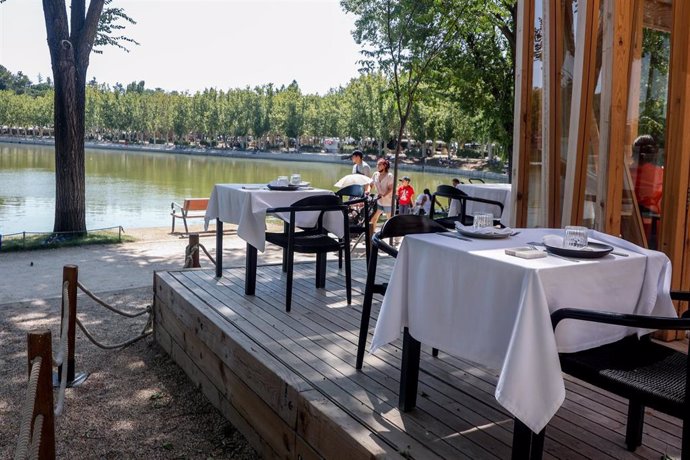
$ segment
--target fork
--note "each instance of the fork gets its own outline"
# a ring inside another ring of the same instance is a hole
[[[441,236],[442,236],[459,239],[465,241],[470,242],[474,241],[472,239],[461,236],[450,232],[445,232],[447,233],[437,233]]]
[[[576,259],[563,256],[549,252],[547,249],[540,249],[538,248],[533,244],[528,243],[528,246],[535,250],[539,250],[544,252],[548,254],[550,256],[554,257],[573,262],[579,263],[581,261]]]

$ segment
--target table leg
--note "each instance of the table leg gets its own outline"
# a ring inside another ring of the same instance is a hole
[[[255,295],[256,278],[257,264],[257,249],[249,243],[247,243],[246,248],[246,265],[245,288],[245,295]]]
[[[545,432],[545,428],[538,434],[530,430],[526,425],[516,418],[514,420],[514,427],[512,453],[512,460],[526,459],[533,460],[541,460],[542,458]]]
[[[416,407],[416,402],[418,383],[420,356],[420,342],[415,339],[410,335],[407,326],[404,330],[402,358],[399,397],[399,409],[405,412],[410,411]]]
[[[217,278],[222,277],[222,263],[223,229],[223,223],[220,219],[216,219],[216,269],[215,274]]]

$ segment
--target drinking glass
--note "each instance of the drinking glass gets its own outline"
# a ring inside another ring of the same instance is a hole
[[[565,229],[564,248],[575,249],[583,249],[587,247],[588,243],[588,228],[581,226],[566,226]]]
[[[290,182],[293,185],[297,185],[301,184],[301,175],[296,173],[291,175]]]
[[[478,228],[491,227],[494,225],[493,220],[493,214],[487,213],[483,213],[481,214],[475,214],[473,222],[473,226],[476,230]]]

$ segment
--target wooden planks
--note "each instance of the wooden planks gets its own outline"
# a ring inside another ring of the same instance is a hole
[[[259,266],[256,297],[243,295],[243,269],[226,270],[222,279],[215,279],[211,271],[191,270],[156,273],[155,282],[156,338],[187,373],[191,379],[266,458],[368,458],[409,456],[416,458],[509,458],[512,439],[512,417],[494,400],[496,374],[477,365],[442,353],[434,359],[427,349],[423,351],[417,410],[403,414],[396,409],[401,350],[400,343],[388,345],[374,355],[366,356],[363,372],[355,371],[354,365],[365,269],[363,261],[353,261],[353,306],[344,303],[344,281],[335,264],[329,264],[326,289],[313,289],[314,264],[296,264],[292,313],[284,313],[284,279],[279,266]],[[544,458],[657,458],[664,452],[673,453],[679,451],[679,421],[647,414],[644,444],[634,455],[623,449],[626,409],[625,403],[587,385],[567,379],[568,399],[547,429]],[[380,262],[382,279],[390,272],[390,258]],[[378,305],[375,301],[372,324],[376,321]]]

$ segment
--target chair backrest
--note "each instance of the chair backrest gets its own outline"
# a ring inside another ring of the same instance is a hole
[[[342,204],[340,199],[341,198],[335,195],[317,195],[313,196],[309,196],[296,201],[291,204],[290,207],[322,206],[337,206]]]
[[[334,193],[342,199],[346,197],[352,198],[353,197],[359,198],[364,197],[365,193],[364,188],[362,185],[353,184],[340,189]]]
[[[440,185],[432,196],[431,209],[431,216],[433,216],[435,212],[435,207],[438,197],[449,198],[450,200],[454,199],[459,201],[459,212],[456,220],[460,221],[464,224],[470,223],[472,217],[467,215],[467,202],[472,202],[483,203],[495,207],[492,211],[495,219],[499,219],[503,212],[504,207],[503,203],[494,200],[476,197],[471,196],[461,190],[449,185]],[[450,218],[456,216],[447,216]]]
[[[396,258],[398,250],[383,241],[386,238],[399,237],[411,234],[417,234],[447,232],[448,231],[444,226],[425,216],[417,215],[395,215],[387,220],[382,227],[380,231],[376,233],[372,239],[375,250],[379,249]]]
[[[461,205],[459,211],[461,212],[458,214],[464,216],[465,205],[465,201],[461,201],[468,196],[465,192],[451,185],[439,185],[433,195],[432,193],[430,216],[434,216],[436,211],[436,207],[438,203],[438,198],[447,198],[449,207],[450,209],[450,201],[453,199],[459,200]]]
[[[208,198],[188,198],[184,200],[183,207],[184,211],[205,211],[207,208],[209,200]]]
[[[485,181],[483,179],[479,178],[469,178],[469,182],[472,184],[473,183],[485,183]]]

